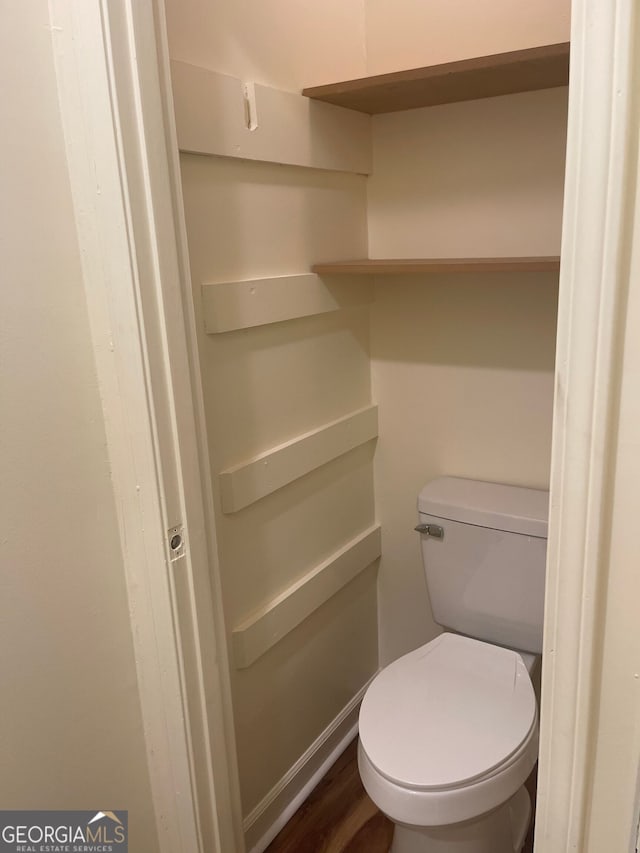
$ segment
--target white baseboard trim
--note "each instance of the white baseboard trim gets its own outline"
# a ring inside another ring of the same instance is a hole
[[[374,675],[358,692],[291,768],[278,782],[244,820],[246,848],[250,853],[262,853],[298,809],[357,734],[359,705]]]

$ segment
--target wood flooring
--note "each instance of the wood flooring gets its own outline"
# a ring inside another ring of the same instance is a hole
[[[388,853],[393,835],[393,824],[376,807],[364,791],[357,768],[357,738],[345,751],[331,768],[316,788],[268,847],[266,853]],[[533,853],[533,827],[531,827],[522,853]],[[527,787],[535,803],[536,779],[535,770],[527,782]]]
[[[383,816],[364,791],[357,768],[357,738],[339,758],[309,797],[276,837],[267,849],[267,853],[388,853],[393,833],[393,823]]]

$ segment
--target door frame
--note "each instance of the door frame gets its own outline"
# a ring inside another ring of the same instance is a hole
[[[634,0],[574,0],[572,7],[571,60],[568,131],[560,281],[551,475],[550,520],[546,590],[536,846],[537,853],[589,850],[588,823],[592,800],[602,655],[605,636],[603,601],[609,581],[608,555],[621,376],[625,310],[629,281],[629,228],[633,207],[635,156],[632,144],[634,119],[633,80],[639,69]],[[635,790],[621,794],[635,800]]]
[[[160,0],[48,0],[58,92],[87,303],[119,525],[149,772],[161,853],[227,853],[244,850],[243,833],[227,651],[206,438],[170,82],[164,9]],[[182,540],[176,549],[170,545],[176,533]]]
[[[162,853],[240,853],[244,847],[228,662],[206,438],[170,82],[162,0],[49,0],[60,102],[94,348],[122,540],[150,777]],[[618,340],[626,290],[624,230],[628,202],[630,86],[635,58],[633,0],[574,0],[572,11],[572,57],[553,436],[550,525],[541,716],[540,771],[536,853],[583,849],[590,792],[602,627],[597,595],[606,579],[606,520],[610,505],[617,397],[621,367]],[[169,532],[178,529],[187,544],[176,555],[168,544]]]

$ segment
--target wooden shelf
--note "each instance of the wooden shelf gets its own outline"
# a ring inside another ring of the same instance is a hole
[[[560,267],[560,258],[556,256],[542,257],[466,258],[397,259],[363,259],[324,263],[319,263],[312,266],[312,271],[321,275],[365,275],[445,273],[490,272],[558,272]]]
[[[302,94],[310,98],[371,114],[385,113],[422,107],[568,85],[569,75],[569,42],[561,43],[452,62],[319,86],[304,89]]]

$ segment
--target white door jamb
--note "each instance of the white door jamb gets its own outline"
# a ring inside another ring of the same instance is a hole
[[[628,143],[633,75],[633,0],[574,0],[572,7],[571,61],[568,139],[561,268],[551,482],[551,499],[543,660],[540,759],[535,851],[542,853],[585,851],[588,811],[593,768],[593,744],[597,721],[597,694],[602,640],[601,594],[606,583],[606,553],[615,441],[616,394],[621,370],[619,346],[626,291],[624,229],[628,197],[627,176],[631,163]]]
[[[244,847],[226,648],[195,337],[169,76],[162,0],[49,0],[59,97],[91,328],[121,535],[151,785],[161,853],[241,853]]]

